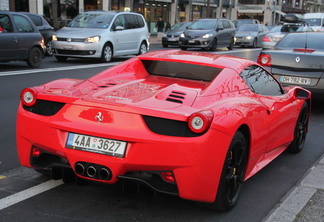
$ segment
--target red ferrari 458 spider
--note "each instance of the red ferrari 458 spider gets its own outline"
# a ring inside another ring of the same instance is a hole
[[[286,149],[292,152],[299,152],[303,147],[307,133],[310,113],[310,92],[298,86],[290,87],[282,87],[269,72],[253,61],[236,57],[197,52],[189,52],[178,50],[153,51],[130,59],[104,71],[86,80],[72,79],[62,79],[22,90],[17,120],[17,145],[21,164],[39,171],[51,170],[53,178],[67,181],[77,174],[78,180],[86,179],[108,183],[115,183],[120,180],[132,180],[144,183],[156,191],[177,195],[182,198],[204,203],[205,206],[221,211],[229,210],[237,203],[242,183],[265,166]]]

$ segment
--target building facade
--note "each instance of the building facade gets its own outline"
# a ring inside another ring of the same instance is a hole
[[[192,21],[201,18],[218,18],[223,17],[232,20],[248,18],[258,19],[261,23],[269,25],[278,24],[282,15],[289,13],[296,13],[303,14],[307,12],[324,12],[324,0],[0,0],[0,10],[23,11],[28,11],[34,13],[41,14],[56,28],[62,27],[79,13],[86,11],[94,10],[132,11],[140,13],[144,16],[148,24],[150,30],[152,33],[157,20],[161,17],[165,23],[165,29],[178,22],[183,21]]]

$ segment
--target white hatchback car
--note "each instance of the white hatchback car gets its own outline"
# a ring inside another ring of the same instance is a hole
[[[114,56],[137,55],[146,53],[149,47],[149,35],[147,25],[143,16],[137,13],[125,12],[101,11],[93,11],[80,14],[76,17],[65,27],[59,30],[53,37],[52,44],[53,52],[57,60],[64,61],[69,57],[84,58],[98,58],[102,62],[109,62]]]

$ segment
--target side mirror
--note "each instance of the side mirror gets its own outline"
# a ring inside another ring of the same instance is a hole
[[[120,31],[124,30],[124,27],[122,26],[116,26],[116,28],[115,26],[113,30],[116,31]]]
[[[220,31],[225,29],[222,27],[218,27],[217,26],[216,31]]]
[[[305,89],[301,88],[294,88],[294,96],[298,99],[300,99],[305,100],[310,98],[311,96],[311,92]]]

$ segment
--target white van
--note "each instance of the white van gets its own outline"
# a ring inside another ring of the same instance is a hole
[[[306,23],[311,26],[314,30],[315,31],[324,31],[324,13],[307,13],[303,15]]]
[[[57,60],[64,61],[69,57],[84,58],[97,58],[102,62],[110,62],[113,56],[136,55],[146,53],[149,47],[148,35],[149,36],[147,25],[144,18],[141,14],[128,12],[98,11],[91,11],[80,14],[76,17],[65,27],[56,32],[56,35],[53,36],[52,45],[53,53]]]

